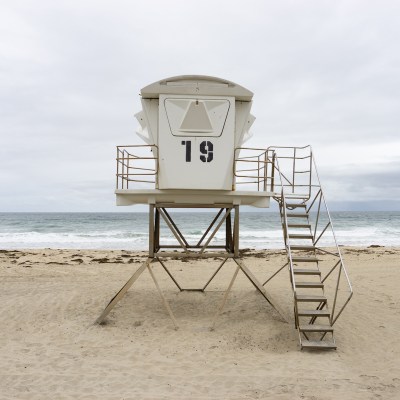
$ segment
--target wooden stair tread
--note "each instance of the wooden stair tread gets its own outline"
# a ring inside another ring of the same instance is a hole
[[[324,284],[320,282],[296,282],[296,287],[299,288],[323,288],[324,286]]]
[[[328,325],[321,325],[309,324],[307,325],[301,325],[299,326],[299,330],[302,332],[333,332],[333,327]]]
[[[295,268],[297,269],[293,269],[293,273],[295,274],[302,275],[321,275],[321,271],[313,269],[301,269]]]
[[[292,257],[292,261],[295,262],[318,262],[319,260],[318,258],[314,257]]]
[[[298,316],[324,317],[328,317],[330,316],[330,312],[326,310],[299,310],[298,312]]]
[[[305,194],[294,194],[296,193],[290,194],[286,193],[285,196],[286,199],[294,199],[307,200],[311,197],[309,195]]]
[[[307,218],[308,216],[308,214],[306,213],[286,213],[287,218],[288,217],[297,218]]]
[[[286,203],[286,207],[289,208],[306,208],[307,206],[306,204],[300,203]]]
[[[333,341],[316,341],[306,340],[302,340],[301,342],[301,346],[302,348],[315,349],[336,349],[337,347],[335,342]]]
[[[315,250],[315,246],[311,245],[292,245],[290,246],[291,250]]]
[[[296,300],[299,302],[326,302],[327,300],[328,299],[324,296],[320,295],[310,295],[296,294]]]
[[[311,228],[311,224],[293,224],[289,223],[288,225],[287,223],[288,228]]]
[[[289,238],[296,239],[313,239],[313,235],[309,234],[296,234],[290,233],[288,234]]]

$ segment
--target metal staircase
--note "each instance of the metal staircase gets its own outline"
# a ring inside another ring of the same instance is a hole
[[[333,326],[352,296],[352,289],[335,236],[329,211],[326,204],[311,147],[307,146],[302,148],[273,148],[274,154],[274,164],[279,180],[275,187],[280,187],[280,192],[275,198],[279,205],[285,245],[287,256],[290,279],[293,291],[295,327],[298,331],[301,349],[336,349]],[[336,280],[332,279],[336,270]],[[332,308],[329,307],[332,300]]]
[[[325,293],[317,252],[314,243],[314,235],[311,229],[311,223],[306,201],[309,199],[297,197],[295,201],[292,197],[288,198],[284,195],[276,199],[279,204],[285,243],[289,265],[291,282],[294,294],[294,308],[295,326],[298,330],[301,348],[318,349],[336,349],[336,345],[331,324],[331,313],[328,306],[328,300]]]
[[[335,235],[331,218],[325,199],[317,170],[314,156],[310,146],[300,147],[278,147],[274,146],[267,149],[236,148],[234,170],[237,184],[255,184],[257,191],[274,192],[274,199],[278,202],[287,257],[287,262],[269,277],[263,284],[264,287],[286,267],[289,271],[290,281],[293,293],[294,313],[294,323],[298,332],[301,349],[336,349],[336,343],[333,334],[333,326],[350,300],[353,293],[351,285]]]
[[[284,269],[288,268],[293,295],[295,326],[298,332],[301,349],[336,349],[333,326],[349,302],[353,294],[352,288],[335,235],[331,218],[324,196],[311,146],[299,147],[282,147],[272,146],[267,149],[243,148],[236,148],[234,165],[235,185],[253,185],[255,190],[273,193],[273,198],[278,202],[287,257],[287,262],[271,275],[262,285],[265,286]]]

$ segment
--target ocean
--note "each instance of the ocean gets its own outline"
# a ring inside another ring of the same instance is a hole
[[[135,212],[117,213],[0,213],[0,249],[29,249],[42,248],[89,249],[144,250],[148,249],[148,214]],[[352,212],[331,212],[332,219],[338,244],[349,246],[367,246],[371,245],[392,246],[400,246],[400,212]],[[279,249],[283,248],[283,236],[278,212],[240,212],[240,248]],[[208,212],[187,213],[183,212],[172,213],[177,224],[190,243],[195,243],[199,240],[204,230],[212,220],[215,214]],[[170,244],[177,243],[164,223],[161,228],[163,243]],[[224,229],[215,237],[216,243],[222,243],[224,239]],[[321,241],[321,245],[330,245]]]

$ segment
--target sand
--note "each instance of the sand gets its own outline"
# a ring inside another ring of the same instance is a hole
[[[319,352],[299,351],[297,331],[293,327],[291,295],[286,271],[278,276],[269,289],[290,318],[290,323],[285,323],[240,272],[214,331],[210,331],[209,326],[235,268],[231,261],[226,264],[206,293],[179,292],[158,264],[153,269],[179,323],[179,329],[175,331],[147,270],[108,316],[106,324],[100,326],[93,323],[110,299],[146,258],[144,254],[119,251],[46,250],[0,251],[1,350],[0,399],[370,399],[400,399],[400,289],[400,249],[381,247],[377,248],[344,248],[343,251],[355,294],[349,306],[335,325],[336,351]],[[202,286],[218,263],[216,259],[197,263],[172,261],[168,264],[186,288]],[[260,281],[284,262],[285,256],[281,251],[251,252],[244,260]]]

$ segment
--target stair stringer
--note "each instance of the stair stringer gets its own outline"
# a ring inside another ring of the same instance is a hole
[[[331,322],[331,314],[329,310],[328,301],[325,295],[325,290],[324,285],[321,280],[321,272],[319,268],[319,263],[315,249],[313,245],[314,240],[314,236],[312,231],[308,213],[305,212],[304,217],[300,217],[301,214],[296,214],[296,219],[300,218],[307,227],[298,229],[307,229],[308,233],[292,233],[289,224],[291,216],[290,210],[300,208],[306,208],[307,204],[304,200],[289,206],[284,195],[278,200],[288,262],[289,274],[293,292],[294,312],[295,327],[297,330],[301,349],[306,348],[315,349],[319,348],[328,349],[336,349],[336,345]],[[301,244],[292,245],[293,241],[291,239],[291,235],[295,235],[296,239],[302,242]],[[321,319],[325,319],[329,323],[321,324],[317,323]],[[312,305],[305,309],[304,303]],[[304,266],[305,264],[308,268],[295,268]],[[302,278],[307,275],[308,281]],[[292,248],[299,245],[300,249]],[[315,292],[317,289],[319,293],[316,296]],[[316,261],[310,261],[313,257]],[[308,259],[301,260],[303,257]],[[299,236],[305,236],[301,239]],[[306,257],[303,256],[306,251]]]

